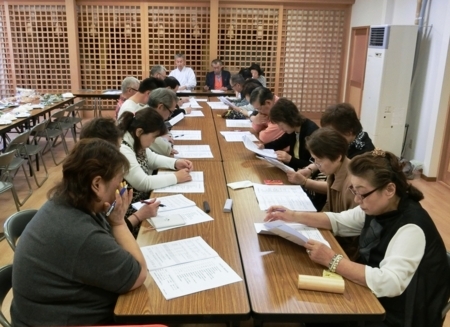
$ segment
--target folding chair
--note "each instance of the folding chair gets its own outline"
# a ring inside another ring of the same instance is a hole
[[[26,210],[15,213],[6,220],[4,224],[4,233],[9,244],[13,251],[15,251],[17,241],[23,232],[25,228],[38,211],[34,209],[29,209],[31,210]]]
[[[17,194],[11,177],[9,173],[10,164],[15,160],[16,156],[15,157],[16,151],[14,150],[6,153],[0,154],[0,193],[3,193],[9,190],[11,190],[16,207],[19,212],[21,205]]]
[[[11,325],[3,314],[2,311],[3,302],[8,293],[12,287],[12,265],[8,265],[0,268],[0,324],[4,327],[11,327]]]
[[[66,113],[65,119],[64,123],[72,124],[72,133],[74,140],[75,143],[76,141],[76,125],[80,123],[80,127],[82,127],[82,120],[81,116],[79,112],[84,106],[85,100],[81,101],[71,105],[64,109]]]

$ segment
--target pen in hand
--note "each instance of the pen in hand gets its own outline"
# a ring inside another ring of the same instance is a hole
[[[182,137],[185,135],[183,134],[179,135],[176,135],[172,138],[177,138]]]
[[[156,197],[155,199],[149,201],[147,200],[142,200],[140,201],[141,203],[150,204],[154,203],[156,201]],[[165,207],[165,205],[160,203],[159,206],[160,207]]]
[[[119,193],[121,197],[127,189],[127,185],[124,181],[124,183],[120,183],[121,188],[122,187]],[[111,214],[115,207],[116,203],[116,201],[114,201],[106,213],[106,217],[109,217],[110,213]]]

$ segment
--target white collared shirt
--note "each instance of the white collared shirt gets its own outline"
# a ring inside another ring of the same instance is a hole
[[[171,71],[169,75],[174,77],[179,81],[180,85],[180,87],[185,86],[186,86],[187,89],[191,89],[195,88],[197,83],[196,78],[194,71],[190,68],[185,66],[181,71],[177,68]]]

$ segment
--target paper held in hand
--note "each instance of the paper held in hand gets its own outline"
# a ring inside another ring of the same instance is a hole
[[[330,247],[330,245],[324,238],[320,232],[317,228],[307,226],[302,224],[294,223],[287,223],[278,220],[266,223],[255,223],[255,228],[258,234],[277,235],[299,245],[304,246],[306,242],[310,239],[316,240]]]
[[[243,136],[243,138],[244,146],[249,150],[259,155],[264,157],[268,157],[276,159],[277,156],[276,155],[275,151],[271,149],[259,149],[257,145],[252,141],[251,142],[251,138],[247,136]]]
[[[291,167],[288,166],[281,162],[276,159],[271,158],[267,157],[255,156],[259,159],[263,160],[280,169],[286,173],[289,172],[295,172],[295,170]]]
[[[169,120],[170,125],[173,126],[183,119],[185,114],[181,113]]]

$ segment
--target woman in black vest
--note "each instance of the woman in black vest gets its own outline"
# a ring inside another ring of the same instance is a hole
[[[386,320],[380,326],[405,326],[430,327],[442,325],[441,312],[450,297],[450,268],[447,262],[445,246],[431,218],[418,202],[423,199],[423,193],[408,183],[397,158],[394,154],[377,149],[371,152],[354,157],[350,163],[349,170],[351,177],[351,185],[349,189],[359,207],[338,213],[314,213],[294,212],[278,206],[270,207],[266,220],[279,220],[293,221],[320,228],[330,229],[338,236],[353,236],[360,235],[360,257],[357,263],[351,261],[317,241],[309,240],[305,246],[311,260],[325,266],[352,281],[370,288],[377,297],[386,310]]]

